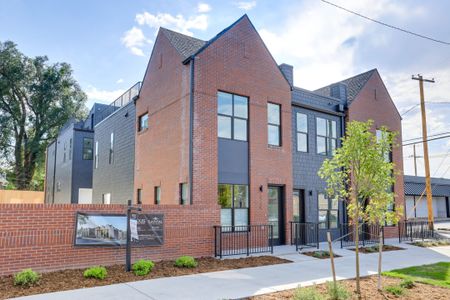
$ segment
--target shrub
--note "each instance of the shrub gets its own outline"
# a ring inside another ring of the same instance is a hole
[[[133,264],[132,269],[135,275],[140,276],[144,276],[151,272],[154,266],[154,262],[150,260],[140,260]]]
[[[328,298],[331,300],[345,300],[350,299],[351,295],[348,291],[345,286],[338,282],[336,282],[336,286],[333,282],[327,282],[327,290]]]
[[[101,266],[95,266],[89,268],[84,271],[83,276],[86,278],[93,278],[101,280],[105,279],[107,275],[107,271],[105,267]]]
[[[27,286],[27,287],[32,285],[38,282],[40,278],[40,275],[36,272],[31,269],[26,269],[14,275],[14,284],[16,285]]]
[[[319,251],[314,251],[313,255],[312,256],[316,258],[325,258],[330,256],[330,255],[329,251],[323,250],[317,250]]]
[[[415,285],[414,281],[410,279],[405,279],[400,283],[400,287],[407,289],[410,289],[414,287]]]
[[[400,286],[396,285],[386,286],[385,290],[393,295],[398,296],[400,296],[404,294],[404,289]]]
[[[302,287],[297,288],[294,294],[293,300],[325,300],[326,298],[317,290],[315,286],[314,287],[300,288]]]
[[[195,259],[191,256],[182,256],[178,258],[177,258],[175,262],[175,266],[181,268],[193,268],[197,267],[197,263]]]

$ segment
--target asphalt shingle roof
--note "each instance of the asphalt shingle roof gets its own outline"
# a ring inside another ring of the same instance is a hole
[[[316,93],[326,96],[330,96],[331,86],[337,83],[344,83],[347,87],[348,104],[350,104],[356,97],[362,89],[374,72],[376,72],[376,68],[368,71],[354,76],[338,82],[332,84],[321,88],[314,91]]]
[[[161,27],[160,31],[161,30],[168,39],[175,49],[180,53],[184,60],[190,56],[194,54],[202,47],[207,43],[205,41],[192,37]]]
[[[425,178],[416,176],[404,176],[404,183],[405,195],[412,195],[421,196],[425,188]],[[450,179],[436,178],[431,178],[432,196],[450,196]]]

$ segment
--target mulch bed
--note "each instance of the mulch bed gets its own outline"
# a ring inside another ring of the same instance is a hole
[[[361,290],[363,299],[372,300],[398,299],[403,300],[421,300],[425,299],[430,300],[449,300],[450,289],[419,283],[415,283],[415,286],[411,289],[407,289],[404,295],[400,296],[395,296],[385,291],[381,293],[377,290],[377,276],[371,276],[369,277],[365,277],[361,279]],[[280,292],[256,296],[248,299],[255,300],[272,300],[293,299],[293,297],[295,290],[289,290]],[[353,295],[352,299],[357,299],[354,292],[356,287],[355,280],[344,280],[346,281],[341,281]],[[399,284],[402,280],[397,278],[383,277],[383,287]],[[325,293],[327,287],[323,284],[321,284],[316,286],[321,293]]]
[[[260,256],[258,257],[252,257],[236,259],[228,259],[220,260],[210,257],[206,257],[197,259],[198,267],[190,269],[184,268],[178,268],[174,266],[174,261],[161,261],[155,262],[155,266],[152,271],[147,276],[136,276],[132,272],[126,273],[124,265],[117,265],[107,267],[108,274],[106,279],[102,280],[92,279],[85,279],[83,276],[84,269],[67,270],[45,273],[44,272],[38,284],[27,288],[13,285],[13,276],[8,276],[0,277],[0,299],[52,292],[83,288],[108,285],[118,283],[150,279],[185,275],[226,270],[261,266],[286,263],[290,263],[291,261],[271,256]]]
[[[383,252],[395,251],[400,250],[405,250],[404,248],[388,245],[383,245]],[[367,247],[359,247],[359,252],[367,254],[378,253],[378,246],[376,250],[377,251],[372,251],[369,249],[373,249],[373,248],[369,246]],[[355,251],[355,248],[352,248],[348,250]]]
[[[317,256],[313,255],[317,252],[323,252],[320,250],[316,250],[318,251],[301,252],[300,254],[306,255],[312,257],[319,259],[326,259],[330,258],[330,256],[328,252],[327,255],[319,256]],[[335,255],[337,254],[333,253],[333,257],[335,258],[342,257],[339,255]]]

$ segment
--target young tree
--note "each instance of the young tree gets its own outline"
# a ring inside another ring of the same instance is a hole
[[[393,138],[393,135],[384,130],[384,140],[378,142],[376,135],[372,133],[373,121],[363,122],[353,121],[347,124],[346,133],[342,141],[342,147],[338,148],[331,159],[325,160],[319,172],[319,176],[327,182],[327,196],[347,201],[347,211],[355,230],[354,236],[356,247],[355,251],[356,275],[356,293],[361,300],[359,253],[359,232],[360,220],[370,220],[374,222],[381,221],[379,206],[386,212],[389,202],[393,198],[390,189],[393,183],[392,172],[394,165],[385,159],[384,153],[389,153]]]
[[[0,140],[0,149],[3,159],[2,163],[7,163],[13,174],[12,179],[17,189],[29,189],[39,162],[43,160],[48,141],[53,140],[64,123],[73,117],[83,117],[85,112],[85,103],[86,97],[72,75],[72,71],[69,65],[64,63],[49,64],[46,56],[30,58],[21,53],[13,42],[0,43],[0,126],[1,131]]]

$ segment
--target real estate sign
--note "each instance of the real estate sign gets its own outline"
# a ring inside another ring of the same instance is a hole
[[[156,246],[163,245],[164,241],[164,214],[150,214],[136,213],[132,213],[130,222],[136,222],[137,228],[137,238],[133,237],[133,230],[132,233],[132,244],[142,246]]]

